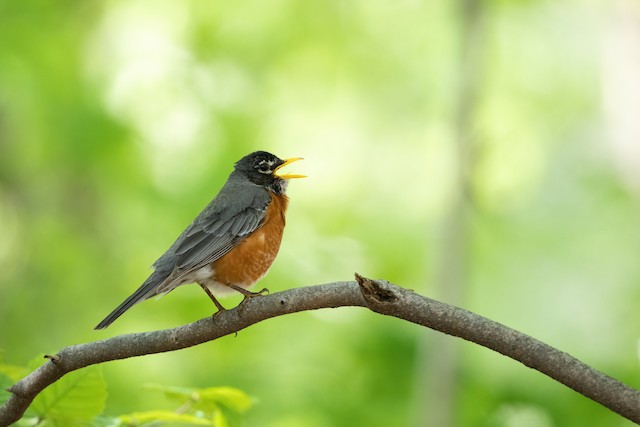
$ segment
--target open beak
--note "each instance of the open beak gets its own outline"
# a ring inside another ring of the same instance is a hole
[[[288,166],[287,165],[299,160],[300,160],[304,159],[300,157],[296,157],[292,158],[284,159],[284,163],[283,163],[277,167],[276,168],[273,173],[276,177],[283,179],[303,178],[307,177],[306,175],[287,173],[281,174],[283,173],[279,172],[283,167]]]

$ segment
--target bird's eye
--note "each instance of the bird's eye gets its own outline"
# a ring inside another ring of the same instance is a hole
[[[265,160],[260,161],[256,166],[257,170],[261,173],[268,174],[272,173],[272,163]]]

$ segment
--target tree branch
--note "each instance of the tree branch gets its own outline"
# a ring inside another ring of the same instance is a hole
[[[99,341],[64,348],[46,363],[8,389],[13,394],[0,409],[0,426],[6,426],[20,419],[37,394],[67,373],[91,365],[119,359],[171,351],[193,346],[236,332],[266,319],[300,311],[347,306],[362,306],[378,313],[399,318],[473,342],[498,352],[541,372],[636,423],[640,423],[640,392],[592,368],[567,354],[524,334],[471,312],[424,297],[385,281],[375,281],[356,275],[357,282],[338,282],[289,290],[249,300],[237,308],[176,328],[151,332],[123,335]]]

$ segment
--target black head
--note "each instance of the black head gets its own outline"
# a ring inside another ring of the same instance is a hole
[[[283,193],[286,189],[288,179],[305,177],[304,175],[279,173],[279,170],[284,166],[302,158],[291,158],[283,160],[272,154],[264,151],[256,151],[240,159],[235,165],[235,170],[241,173],[252,182],[265,187],[277,193]]]

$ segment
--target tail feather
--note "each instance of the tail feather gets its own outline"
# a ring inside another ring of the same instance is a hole
[[[142,301],[152,297],[158,294],[158,286],[167,278],[157,275],[158,271],[156,271],[131,295],[108,315],[93,329],[98,330],[105,329],[125,312],[134,305]]]

